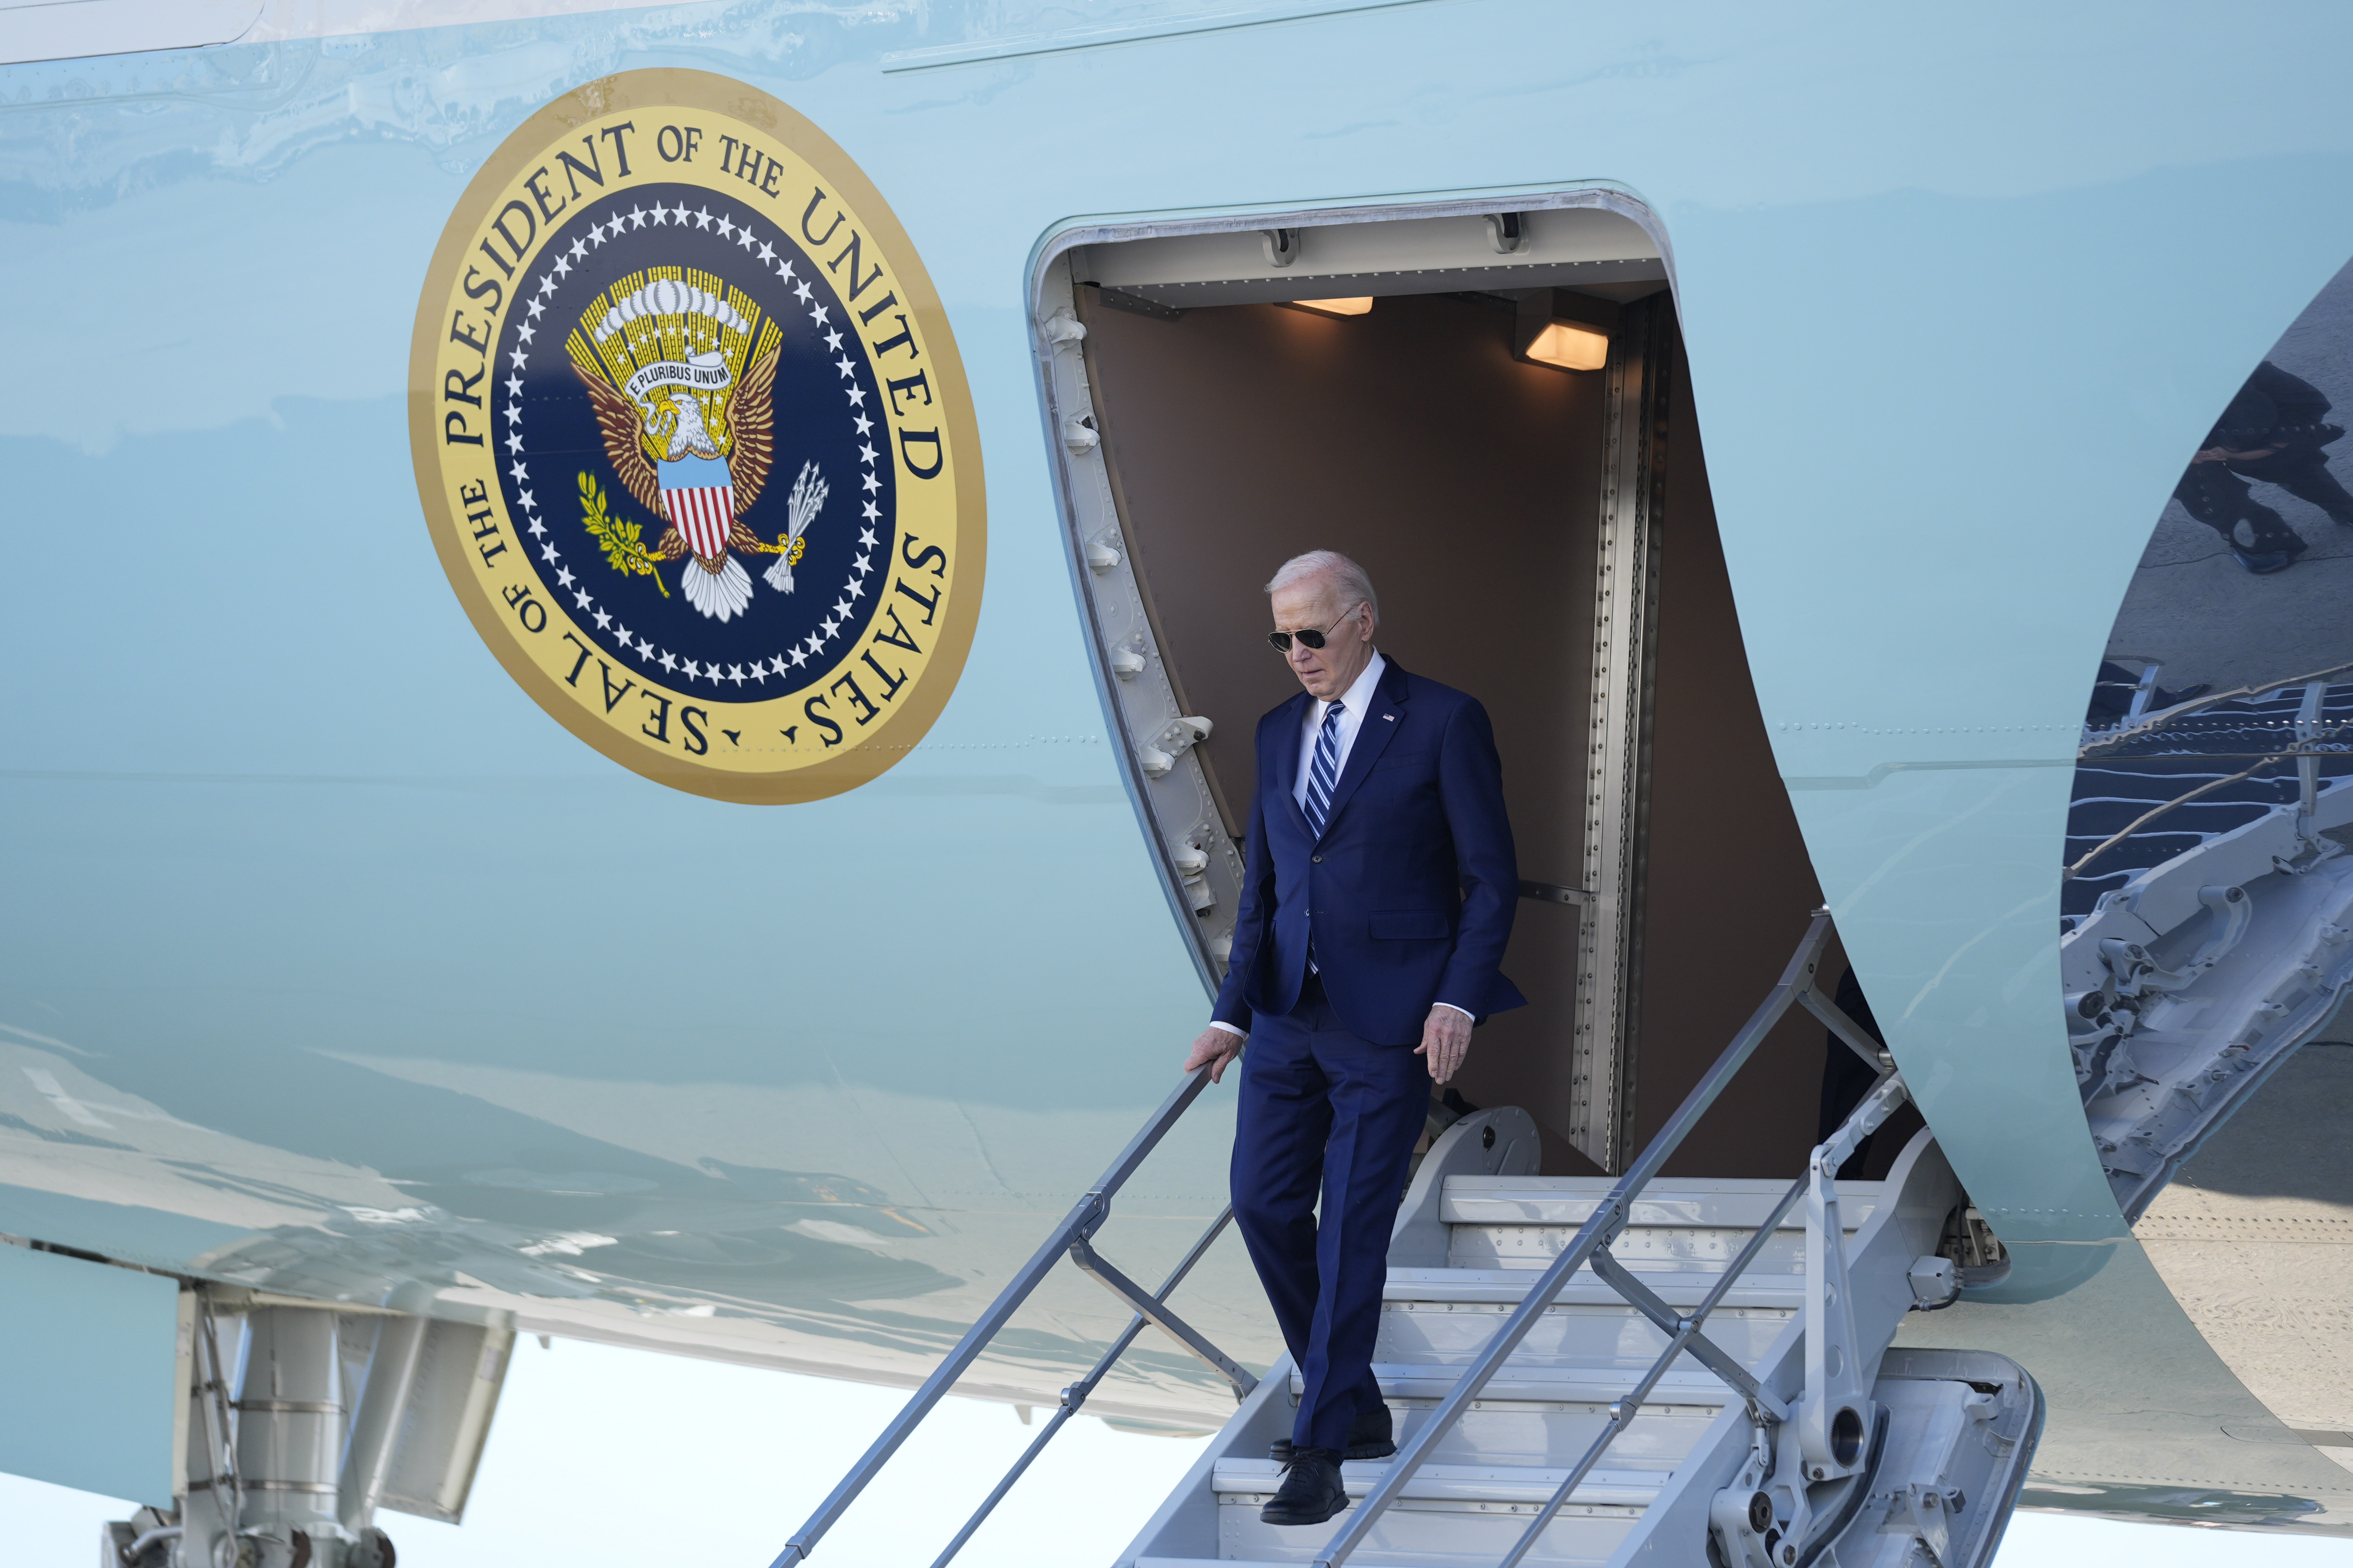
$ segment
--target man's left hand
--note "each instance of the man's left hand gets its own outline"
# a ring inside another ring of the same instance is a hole
[[[1421,1045],[1416,1047],[1416,1054],[1425,1055],[1431,1079],[1440,1086],[1446,1085],[1459,1069],[1466,1057],[1472,1032],[1472,1020],[1461,1012],[1443,1005],[1433,1005],[1426,1020]]]

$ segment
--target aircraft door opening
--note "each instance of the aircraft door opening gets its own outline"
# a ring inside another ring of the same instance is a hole
[[[1670,403],[1681,351],[1662,259],[1620,199],[1586,191],[1557,198],[1580,204],[1509,215],[1409,213],[1317,227],[1162,233],[1064,247],[1041,272],[1036,310],[1074,565],[1103,681],[1170,893],[1210,981],[1223,974],[1253,788],[1255,721],[1297,689],[1281,657],[1267,648],[1264,583],[1282,560],[1313,548],[1342,550],[1366,567],[1379,596],[1379,648],[1407,668],[1476,695],[1493,720],[1524,885],[1505,970],[1531,1002],[1482,1026],[1457,1088],[1472,1105],[1521,1105],[1544,1131],[1548,1172],[1617,1168],[1647,1134],[1642,1101],[1654,1089],[1662,1115],[1770,981],[1817,896],[1764,736],[1730,611],[1696,453],[1677,454]],[[1721,876],[1679,874],[1668,889],[1651,875],[1662,575],[1672,466],[1694,522],[1689,680],[1670,692],[1669,716],[1712,732],[1693,761],[1735,791],[1767,791],[1767,809],[1726,812],[1773,908],[1723,907]],[[1778,1172],[1812,1143],[1821,1047],[1800,1028],[1786,1042],[1799,1092],[1768,1125],[1733,1137]],[[1645,978],[1662,964],[1648,934],[1660,920],[1677,942],[1672,984],[1688,985],[1695,949],[1736,1003],[1723,1021],[1667,990],[1659,1041],[1644,1023]],[[1599,331],[1607,359],[1590,371],[1560,368]],[[1728,695],[1745,749],[1718,734]],[[1721,1174],[1746,1173],[1746,1154],[1728,1153]],[[1565,344],[1534,340],[1556,321]]]

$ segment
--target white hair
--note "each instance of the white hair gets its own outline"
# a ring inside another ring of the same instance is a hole
[[[1320,578],[1335,596],[1335,603],[1344,603],[1350,611],[1360,602],[1370,607],[1375,624],[1379,618],[1377,597],[1366,571],[1351,559],[1335,551],[1318,550],[1297,555],[1283,563],[1265,586],[1267,594]]]

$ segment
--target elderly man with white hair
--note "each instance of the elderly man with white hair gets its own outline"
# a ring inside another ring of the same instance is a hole
[[[1236,1218],[1304,1384],[1291,1439],[1273,1450],[1289,1468],[1262,1518],[1282,1526],[1323,1523],[1345,1508],[1339,1464],[1394,1453],[1390,1416],[1370,1370],[1391,1230],[1431,1090],[1461,1068],[1475,1022],[1525,1000],[1498,969],[1512,927],[1519,881],[1491,723],[1482,705],[1464,693],[1408,672],[1375,648],[1378,603],[1364,569],[1339,553],[1319,550],[1286,562],[1269,584],[1274,644],[1304,689],[1261,719],[1256,733],[1257,781],[1229,974],[1186,1068],[1209,1065],[1213,1079],[1242,1057],[1231,1191]]]

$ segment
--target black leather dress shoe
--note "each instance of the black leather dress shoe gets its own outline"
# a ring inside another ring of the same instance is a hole
[[[1397,1450],[1392,1436],[1391,1413],[1385,1404],[1359,1415],[1353,1420],[1348,1434],[1345,1458],[1350,1461],[1378,1459],[1393,1456]],[[1293,1451],[1293,1440],[1287,1437],[1276,1439],[1270,1447],[1269,1455],[1276,1462],[1289,1464]]]
[[[1338,1459],[1330,1450],[1309,1447],[1296,1450],[1287,1466],[1281,1488],[1261,1511],[1261,1521],[1277,1526],[1304,1526],[1323,1523],[1345,1510],[1347,1506]]]

